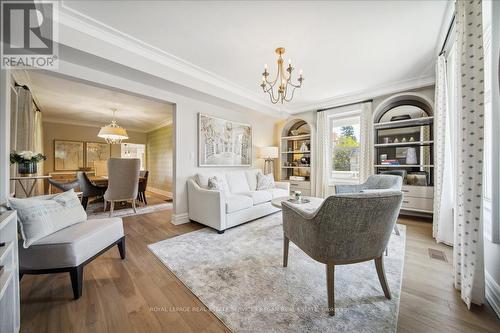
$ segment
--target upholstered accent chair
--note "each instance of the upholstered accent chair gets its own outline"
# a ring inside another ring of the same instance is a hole
[[[334,273],[336,265],[352,264],[365,261],[374,260],[379,280],[386,298],[390,300],[391,296],[385,275],[383,264],[383,253],[386,248],[399,212],[402,200],[402,192],[398,191],[390,192],[375,192],[329,196],[318,209],[312,212],[300,208],[300,205],[295,205],[285,201],[282,204],[284,239],[283,266],[287,268],[289,244],[290,240],[316,261],[326,264],[327,286],[329,313],[332,317],[335,313],[334,300]]]
[[[400,175],[378,174],[369,176],[366,181],[362,184],[350,185],[339,185],[335,186],[335,194],[342,194],[370,192],[391,191],[401,191],[404,176]],[[394,230],[397,235],[399,235],[399,230],[396,224],[394,226]]]
[[[104,211],[106,210],[107,202],[110,201],[110,212],[109,217],[113,216],[114,206],[114,202],[127,201],[131,201],[134,212],[136,212],[136,201],[138,194],[138,188],[140,168],[140,159],[110,158],[108,161],[108,170],[110,171],[108,177],[108,187],[104,195]]]
[[[137,199],[147,205],[147,201],[145,191],[146,193],[148,180],[149,175],[149,171],[145,170],[147,171],[140,171],[140,176],[141,180],[139,183],[138,193],[138,197]]]
[[[125,259],[125,236],[121,217],[103,219],[89,220],[72,225],[47,236],[37,241],[27,248],[23,247],[22,240],[19,241],[19,269],[20,279],[26,274],[49,274],[69,272],[72,286],[74,299],[81,298],[83,286],[83,274],[85,266],[106,251],[117,245],[121,259]]]
[[[79,183],[80,190],[82,191],[82,206],[86,209],[88,204],[89,198],[92,197],[102,197],[106,191],[106,187],[95,185],[91,182],[85,172],[77,172],[77,179]]]

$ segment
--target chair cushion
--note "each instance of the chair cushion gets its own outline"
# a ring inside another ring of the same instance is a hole
[[[89,220],[70,226],[48,236],[36,241],[27,249],[19,246],[20,267],[24,269],[41,269],[71,267],[77,266],[89,259],[108,246],[124,236],[123,224],[121,218],[107,218],[105,219]]]
[[[271,193],[273,199],[276,198],[282,197],[289,196],[289,192],[287,190],[280,188],[274,188],[265,190],[263,190],[269,193]]]
[[[243,195],[236,195],[233,194],[226,196],[226,212],[229,213],[249,208],[253,206],[253,201],[250,197]]]
[[[233,193],[239,193],[248,192],[250,191],[250,187],[246,176],[244,171],[235,171],[233,172],[227,172],[226,175],[226,180],[229,186],[229,190]]]
[[[253,202],[253,205],[256,205],[267,202],[272,200],[272,198],[273,198],[271,193],[266,191],[249,191],[251,192],[240,193],[243,195],[247,196],[251,198]]]
[[[261,173],[259,173],[257,177],[257,190],[264,190],[274,188],[276,187],[274,179],[274,175],[272,173],[265,175]]]
[[[81,204],[79,199],[73,189],[54,196],[45,196],[28,198],[22,199],[10,198],[9,202],[13,209],[17,210],[20,232],[24,241],[23,246],[27,248],[38,240],[76,223],[84,222],[87,218],[87,215]]]

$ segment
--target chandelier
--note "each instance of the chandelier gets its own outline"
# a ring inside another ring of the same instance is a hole
[[[290,102],[293,98],[295,89],[300,88],[304,79],[302,75],[302,70],[300,70],[297,84],[292,83],[292,73],[294,69],[292,66],[291,59],[289,59],[288,67],[285,68],[282,56],[285,52],[284,47],[278,47],[275,51],[278,56],[277,65],[278,63],[276,78],[270,82],[268,76],[270,75],[266,63],[264,71],[262,74],[262,81],[260,85],[265,93],[268,93],[273,104],[280,102],[283,104],[285,101]],[[278,84],[277,91],[273,88]]]
[[[115,120],[115,112],[118,111],[114,108],[112,108],[113,118],[111,123],[101,128],[98,134],[98,137],[105,139],[106,142],[110,144],[119,144],[124,140],[128,139],[128,136],[126,130],[118,125]]]

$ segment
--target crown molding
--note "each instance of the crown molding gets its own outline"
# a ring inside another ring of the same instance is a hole
[[[96,122],[76,120],[66,119],[57,119],[57,118],[42,116],[42,122],[47,123],[53,123],[67,125],[83,126],[86,127],[101,128],[101,127],[106,124]],[[127,126],[126,129],[127,131],[139,133],[146,133],[151,131],[151,129],[140,129]],[[43,116],[43,111],[42,110],[42,114]]]
[[[169,69],[174,70],[211,86],[211,90],[215,87],[224,91],[224,99],[236,104],[243,105],[251,109],[277,117],[283,117],[283,109],[269,104],[260,95],[253,91],[243,87],[225,78],[167,52],[161,49],[116,29],[67,6],[64,1],[61,1],[59,11],[59,23],[97,39],[126,50],[134,54],[164,66]],[[214,91],[204,91],[199,88],[188,87],[220,98],[223,98],[212,93]],[[236,101],[227,95],[228,92],[242,98]],[[245,103],[244,100],[250,101],[252,103]]]
[[[396,83],[382,85],[361,90],[354,92],[339,95],[310,104],[296,108],[291,110],[291,114],[295,114],[303,112],[312,111],[339,106],[358,101],[395,93],[431,86],[435,84],[435,79],[433,75],[421,78],[416,78],[400,81]]]

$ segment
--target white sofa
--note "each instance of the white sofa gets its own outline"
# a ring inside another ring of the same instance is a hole
[[[188,180],[188,199],[189,219],[216,229],[220,233],[231,227],[271,214],[280,210],[280,209],[271,205],[271,200],[280,197],[288,196],[290,191],[288,182],[276,182],[276,187],[271,189],[263,190],[256,190],[257,184],[257,174],[262,171],[258,169],[249,169],[244,170],[221,172],[216,170],[199,173]],[[214,176],[224,180],[224,190],[208,190],[208,179]]]

